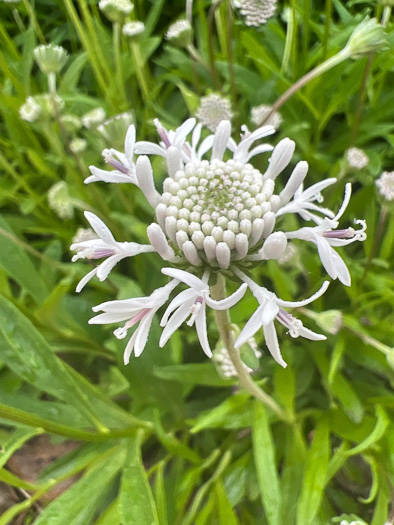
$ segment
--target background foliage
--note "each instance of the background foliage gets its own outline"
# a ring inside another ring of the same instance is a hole
[[[78,227],[87,227],[81,210],[89,209],[105,219],[119,240],[146,241],[145,226],[152,216],[136,189],[128,185],[83,185],[90,164],[102,165],[101,150],[109,146],[119,147],[114,136],[110,144],[94,129],[67,130],[58,114],[31,123],[21,120],[18,110],[28,96],[47,92],[47,80],[34,63],[33,50],[38,43],[52,42],[64,46],[71,56],[58,79],[58,93],[66,104],[60,113],[81,116],[95,107],[103,107],[109,116],[131,110],[140,139],[155,137],[154,116],[174,128],[196,110],[200,96],[215,90],[232,98],[235,127],[250,122],[251,107],[274,102],[294,81],[343,47],[354,27],[368,14],[381,18],[383,6],[375,2],[280,2],[276,16],[260,29],[245,26],[238,10],[232,11],[224,0],[215,11],[208,0],[194,1],[195,45],[205,65],[214,57],[214,75],[162,37],[170,24],[185,13],[183,1],[137,0],[133,14],[147,25],[143,37],[131,45],[99,12],[96,2],[39,0],[34,5],[25,0],[19,4],[0,3],[1,133],[0,322],[0,480],[12,490],[14,504],[2,513],[0,524],[33,522],[39,525],[195,524],[324,525],[358,517],[373,525],[393,524],[394,458],[394,427],[393,280],[390,271],[394,231],[391,209],[376,192],[374,181],[385,170],[393,169],[394,107],[392,47],[376,55],[344,63],[309,84],[281,108],[283,122],[273,142],[287,136],[296,141],[296,161],[303,159],[310,163],[309,184],[336,175],[341,181],[327,195],[328,206],[335,209],[341,201],[345,181],[354,182],[354,196],[344,219],[367,218],[368,240],[343,254],[352,274],[352,288],[333,283],[328,293],[314,305],[315,311],[342,310],[342,329],[324,342],[297,341],[282,334],[282,351],[289,365],[284,371],[264,352],[255,379],[293,416],[291,424],[278,421],[273,414],[236,387],[236,381],[222,378],[200,349],[193,330],[180,331],[164,349],[159,349],[157,321],[143,355],[124,368],[122,361],[123,343],[114,339],[111,327],[88,326],[92,306],[105,300],[148,294],[162,282],[158,259],[147,254],[121,263],[104,284],[94,279],[80,296],[74,293],[76,283],[88,271],[85,263],[70,264],[69,246]],[[315,250],[300,246],[295,267],[264,264],[257,271],[261,282],[273,283],[282,299],[304,297],[309,281],[324,278]],[[51,437],[43,448],[57,445],[67,453],[56,453],[34,479],[15,469],[15,458],[48,433]],[[62,220],[48,204],[48,191],[58,181],[66,181],[73,217]],[[345,152],[351,145],[363,148],[370,160],[368,167],[354,171],[346,165]],[[253,299],[246,299],[232,311],[233,322],[244,324],[255,307]],[[78,136],[88,141],[86,150],[72,153],[69,143]],[[72,481],[58,497],[47,495],[67,479]],[[314,320],[327,330],[327,319],[321,314]],[[214,322],[210,323],[210,338],[217,338]],[[393,43],[392,23],[388,24],[388,40]],[[159,160],[156,172],[165,175]]]

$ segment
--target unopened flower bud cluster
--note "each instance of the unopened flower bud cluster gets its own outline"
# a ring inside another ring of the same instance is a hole
[[[238,0],[237,5],[240,9],[240,13],[245,17],[245,24],[249,26],[253,26],[257,27],[262,25],[266,23],[268,19],[275,15],[276,7],[276,0]]]
[[[206,126],[210,131],[215,132],[220,122],[224,120],[232,121],[231,120],[233,116],[230,100],[215,93],[201,98],[199,107],[196,113],[196,117],[202,125]]]
[[[170,42],[180,47],[184,47],[188,46],[191,42],[192,34],[192,29],[191,25],[189,21],[185,19],[181,19],[176,22],[169,27],[166,35],[166,39]]]
[[[214,352],[213,360],[217,364],[221,374],[226,378],[235,377],[239,376],[232,362],[227,349],[223,346]],[[261,359],[262,353],[258,349],[256,341],[252,338],[247,343],[250,347],[256,359]],[[244,369],[250,374],[251,374],[255,371],[243,362]]]
[[[267,116],[271,111],[272,107],[268,105],[262,105],[252,108],[251,115],[251,121],[256,125],[260,127],[263,123],[267,125],[272,125],[275,129],[279,128],[282,122],[282,118],[279,112],[272,113],[267,120],[265,120]]]
[[[356,169],[362,169],[369,164],[369,158],[362,149],[355,147],[351,147],[347,152],[346,156],[349,167]]]
[[[232,159],[227,162],[215,160],[210,163],[204,160],[199,163],[187,163],[184,170],[179,170],[173,178],[168,178],[164,181],[163,192],[160,203],[155,209],[160,225],[174,245],[178,247],[189,261],[199,265],[206,263],[213,267],[228,268],[231,262],[243,259],[252,247],[272,232],[275,222],[275,214],[280,204],[279,196],[273,195],[274,183],[271,179],[264,182],[261,173],[250,164],[243,164]]]
[[[386,171],[381,175],[379,179],[376,180],[376,185],[381,195],[385,200],[390,201],[394,200],[394,171],[390,172]]]

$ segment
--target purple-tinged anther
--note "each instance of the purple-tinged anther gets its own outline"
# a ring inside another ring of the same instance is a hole
[[[117,170],[125,174],[128,174],[129,172],[128,168],[125,166],[111,154],[109,150],[104,150],[103,154],[105,162],[113,167]]]
[[[323,236],[327,238],[344,239],[352,238],[354,237],[356,232],[353,228],[349,227],[349,228],[341,230],[339,230],[327,231],[323,233]]]

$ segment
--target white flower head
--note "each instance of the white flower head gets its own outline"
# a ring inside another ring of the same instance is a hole
[[[128,0],[100,0],[98,5],[100,9],[111,22],[116,23],[122,22],[129,14],[133,11],[134,7],[133,3]]]
[[[115,332],[119,338],[140,321],[126,352],[127,362],[133,347],[137,356],[143,351],[153,314],[167,302],[174,287],[183,283],[187,288],[173,298],[163,316],[161,323],[163,330],[160,340],[161,347],[183,323],[195,325],[201,346],[208,356],[212,355],[207,333],[207,308],[220,310],[230,308],[240,300],[248,287],[256,297],[260,305],[237,338],[236,345],[241,346],[262,327],[268,348],[278,363],[285,367],[279,348],[274,321],[284,325],[291,337],[301,336],[313,340],[323,340],[325,336],[314,333],[284,309],[306,305],[324,293],[328,285],[327,281],[311,298],[301,301],[283,301],[272,292],[256,284],[244,271],[268,260],[281,261],[288,247],[288,240],[299,239],[314,243],[324,267],[331,278],[350,284],[350,274],[344,262],[334,249],[365,238],[365,221],[356,221],[362,228],[338,230],[339,222],[350,200],[351,186],[346,186],[344,201],[337,214],[321,205],[323,198],[321,191],[334,183],[336,179],[328,179],[303,189],[309,165],[304,161],[299,162],[280,191],[275,192],[276,180],[290,163],[296,144],[289,139],[283,139],[274,147],[261,141],[275,132],[273,125],[262,126],[251,133],[244,125],[238,143],[231,136],[231,123],[227,120],[221,121],[214,134],[201,139],[202,124],[191,118],[174,130],[169,130],[156,119],[159,144],[143,141],[137,143],[135,125],[128,126],[124,154],[112,149],[104,151],[107,161],[115,170],[109,172],[91,166],[91,177],[85,181],[130,182],[137,186],[155,211],[155,221],[147,227],[148,245],[117,242],[104,224],[92,214],[86,215],[99,238],[72,245],[77,252],[74,258],[108,258],[79,283],[78,290],[95,274],[103,281],[116,263],[125,257],[151,251],[174,267],[161,270],[172,279],[172,285],[147,298],[129,299],[130,303],[115,301],[117,309],[121,303],[129,305],[124,311],[113,310],[110,302],[105,304],[107,308],[97,322],[114,322],[128,320],[124,328]],[[231,274],[243,283],[234,294],[222,301],[214,301],[210,295],[212,273]],[[147,155],[157,155],[165,160],[167,173],[161,194],[156,188],[152,165]],[[292,213],[315,224],[288,232],[277,226],[283,215]],[[262,172],[253,166],[254,157],[272,151],[266,170]]]
[[[248,26],[254,26],[258,27],[266,23],[268,19],[274,16],[276,9],[276,0],[238,0],[237,4],[240,9],[241,15],[245,17],[245,24]]]
[[[226,120],[230,121],[233,117],[230,100],[218,94],[211,94],[200,99],[200,105],[196,112],[196,117],[202,125],[207,127],[210,131],[215,132],[220,122]]]
[[[390,172],[386,171],[381,175],[379,179],[376,180],[376,185],[380,193],[385,200],[390,201],[394,200],[394,171]]]
[[[181,19],[174,23],[169,27],[165,36],[168,41],[180,47],[184,47],[188,46],[191,42],[192,36],[192,27],[189,21],[185,19]]]
[[[41,116],[42,108],[40,104],[38,104],[34,97],[29,96],[26,100],[24,104],[20,107],[19,112],[21,119],[30,122],[34,122]]]
[[[349,167],[356,169],[362,169],[369,164],[369,159],[363,150],[355,147],[351,147],[353,148],[348,149],[346,153],[346,157]]]
[[[67,60],[68,56],[67,51],[63,47],[51,44],[47,45],[41,45],[35,48],[33,54],[34,58],[42,72],[47,75],[59,73],[65,64]]]
[[[74,215],[74,207],[69,193],[69,189],[67,183],[62,180],[54,185],[50,188],[47,195],[49,207],[57,214],[59,218],[64,219],[71,219]]]
[[[106,117],[106,113],[104,109],[100,107],[98,107],[88,112],[82,116],[82,125],[88,129],[94,128],[96,127],[104,121]]]
[[[127,22],[123,27],[122,29],[123,35],[129,38],[134,38],[138,37],[143,34],[145,30],[145,26],[143,22],[139,21],[130,21],[132,22]]]
[[[261,126],[263,122],[267,125],[272,125],[275,129],[279,128],[282,122],[282,118],[279,112],[275,111],[265,122],[267,115],[271,112],[272,108],[271,106],[265,104],[252,108],[251,113],[251,120],[256,126]]]
[[[69,145],[70,150],[74,153],[77,154],[81,153],[85,150],[87,146],[87,142],[85,139],[81,138],[74,138],[76,139],[72,139]]]

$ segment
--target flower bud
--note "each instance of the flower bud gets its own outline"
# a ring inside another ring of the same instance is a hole
[[[273,259],[277,259],[282,256],[286,248],[287,244],[287,238],[285,233],[281,232],[276,232],[269,235],[259,253],[262,259],[268,260]]]
[[[104,14],[112,23],[119,23],[123,22],[124,18],[132,12],[135,6],[128,0],[100,0],[99,4],[99,8]]]
[[[138,39],[143,33],[145,30],[145,26],[143,22],[139,21],[130,21],[132,22],[127,22],[123,27],[122,29],[123,35],[132,40]]]
[[[64,219],[70,219],[73,217],[74,213],[73,205],[70,197],[67,182],[61,181],[54,185],[49,189],[48,196],[48,203],[50,208],[57,214],[59,218]]]
[[[185,20],[179,20],[170,26],[166,34],[166,39],[170,42],[180,47],[186,47],[191,44],[192,34],[192,28],[189,21]]]
[[[23,105],[20,107],[19,112],[21,119],[29,122],[33,122],[37,120],[40,116],[42,111],[42,107],[36,101],[34,97],[28,97]]]
[[[83,152],[86,149],[87,145],[87,141],[84,139],[80,138],[76,138],[70,141],[69,147],[72,152],[76,154]]]
[[[350,37],[345,49],[353,59],[359,58],[366,54],[376,51],[387,44],[386,36],[383,28],[374,17],[370,19],[366,18],[357,26]]]
[[[67,60],[68,55],[66,51],[63,47],[50,44],[48,45],[41,45],[35,48],[33,52],[34,58],[42,72],[47,75],[59,73],[65,64]]]
[[[71,133],[76,131],[80,129],[82,125],[81,120],[78,116],[71,114],[65,114],[60,116],[60,120],[62,125],[65,129],[67,131]]]

